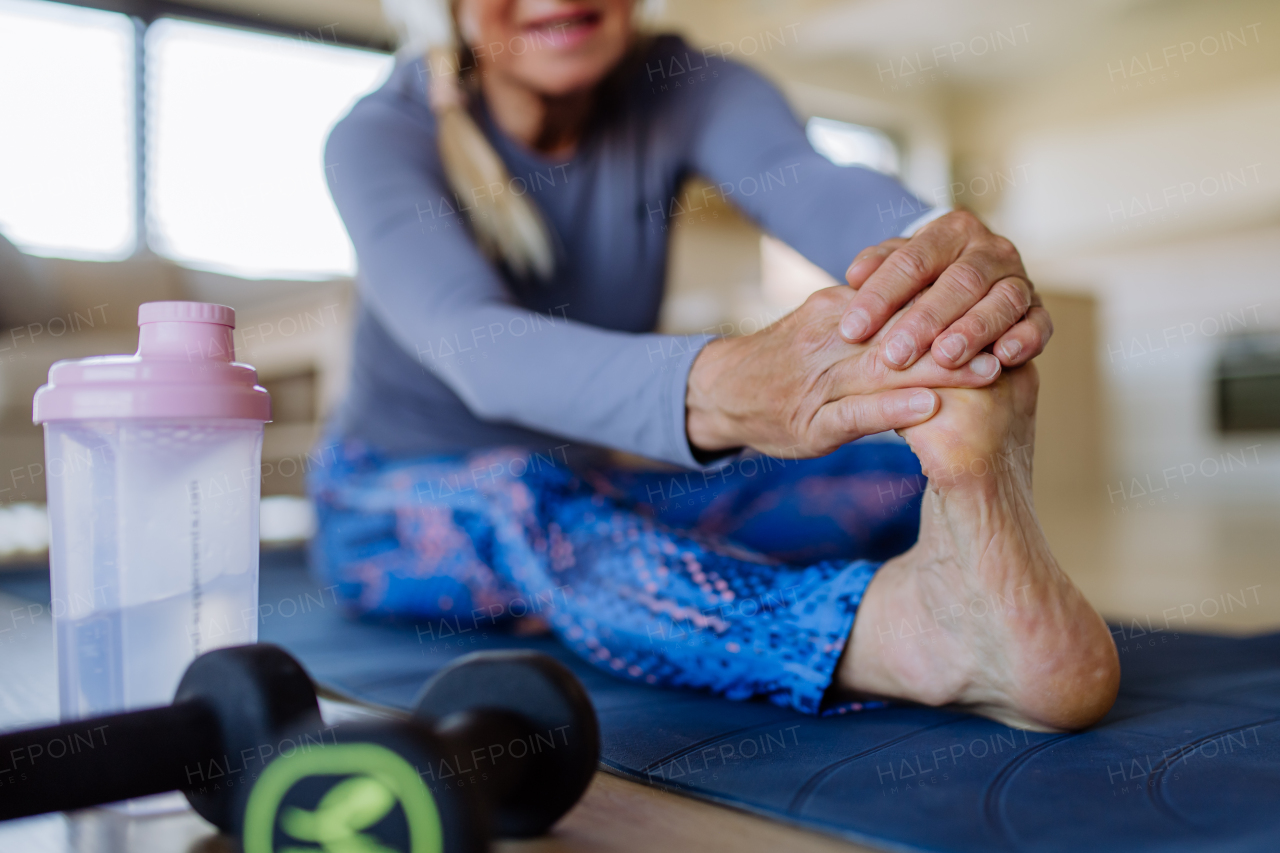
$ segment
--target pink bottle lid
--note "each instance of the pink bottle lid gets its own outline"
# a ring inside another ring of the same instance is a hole
[[[138,312],[139,346],[135,355],[111,355],[56,362],[50,369],[48,383],[38,390],[33,401],[33,419],[36,424],[64,420],[166,418],[224,418],[269,421],[271,417],[269,393],[259,385],[254,367],[234,362],[234,310],[227,306],[194,302],[154,302],[141,305]]]

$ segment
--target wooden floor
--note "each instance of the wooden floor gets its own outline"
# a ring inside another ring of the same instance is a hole
[[[700,802],[667,794],[600,772],[582,801],[547,837],[529,841],[503,842],[494,846],[497,853],[624,853],[635,851],[698,851],[702,853],[741,853],[745,851],[783,851],[799,853],[856,853],[866,848]],[[0,851],[18,853],[238,853],[239,846],[190,812],[147,818],[130,818],[102,808],[67,816],[53,815],[0,824]]]
[[[1120,642],[1139,642],[1154,629],[1246,633],[1280,629],[1280,507],[1201,510],[1188,507],[1150,507],[1122,512],[1101,506],[1041,507],[1042,522],[1060,562],[1104,614],[1128,627]],[[724,808],[668,794],[599,772],[584,799],[545,839],[497,845],[502,853],[575,851],[742,853],[784,850],[793,853],[868,849]],[[70,816],[53,815],[0,824],[0,851],[28,853],[228,853],[237,849],[189,811],[143,819],[101,809]],[[50,722],[56,712],[51,624],[43,613],[27,620],[24,602],[0,595],[0,618],[10,630],[0,632],[0,730]]]

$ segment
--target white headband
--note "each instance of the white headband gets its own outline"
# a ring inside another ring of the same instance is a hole
[[[382,0],[383,14],[399,36],[399,50],[421,55],[431,48],[452,45],[455,40],[448,0]]]

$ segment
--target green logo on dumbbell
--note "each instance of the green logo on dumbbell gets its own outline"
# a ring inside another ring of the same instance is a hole
[[[434,799],[414,768],[394,751],[375,744],[355,743],[322,746],[284,756],[271,763],[254,786],[247,804],[243,833],[244,853],[302,853],[319,850],[329,853],[394,853],[392,849],[364,831],[383,820],[399,803],[408,826],[409,853],[440,853],[443,849],[442,829]],[[310,809],[285,804],[286,796],[305,780],[317,777],[338,778]],[[274,842],[277,826],[298,845],[276,849]]]

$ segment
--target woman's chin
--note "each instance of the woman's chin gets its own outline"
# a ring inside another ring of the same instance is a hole
[[[549,97],[562,97],[594,88],[614,69],[626,50],[627,34],[601,30],[584,42],[571,48],[543,47],[536,51],[531,51],[510,65],[510,72],[529,88]]]
[[[597,86],[613,67],[613,61],[602,62],[594,58],[569,57],[547,58],[539,60],[537,69],[522,69],[519,77],[526,86],[544,96],[553,98],[569,96],[590,90]]]

